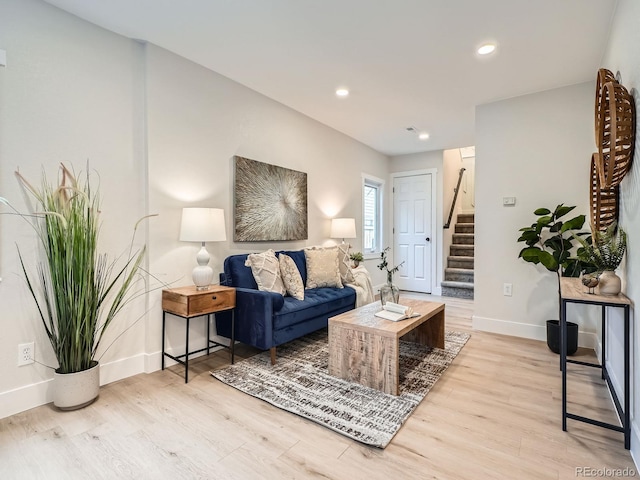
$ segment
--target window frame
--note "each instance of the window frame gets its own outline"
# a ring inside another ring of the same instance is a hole
[[[379,257],[383,243],[384,221],[384,191],[385,181],[375,176],[363,173],[362,176],[362,191],[361,195],[362,201],[362,246],[364,258],[375,258]],[[376,188],[378,193],[375,207],[376,209],[375,218],[377,221],[375,227],[374,234],[375,244],[372,249],[365,248],[365,238],[367,230],[370,230],[366,224],[367,217],[366,212],[365,192],[367,187]]]

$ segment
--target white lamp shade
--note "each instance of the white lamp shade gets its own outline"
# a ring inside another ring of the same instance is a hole
[[[356,227],[354,218],[333,218],[331,224],[331,232],[330,234],[331,238],[356,238]]]
[[[183,208],[180,233],[180,241],[204,242],[215,241],[226,241],[226,233],[224,215],[224,210],[217,208]]]

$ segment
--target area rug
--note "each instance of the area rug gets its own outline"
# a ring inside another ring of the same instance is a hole
[[[304,417],[362,443],[381,448],[386,447],[403,424],[455,358],[470,337],[465,333],[446,331],[445,349],[433,348],[408,342],[400,341],[400,396],[395,396],[328,375],[328,354],[327,331],[322,330],[279,347],[276,365],[271,365],[268,351],[215,371],[210,375],[243,392],[263,400],[277,407]]]

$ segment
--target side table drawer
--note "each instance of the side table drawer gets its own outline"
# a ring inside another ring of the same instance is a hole
[[[190,315],[209,312],[214,310],[219,311],[235,307],[235,288],[234,290],[230,290],[214,292],[205,292],[201,295],[195,295],[190,298],[190,302],[189,309]]]
[[[185,288],[179,288],[171,290],[163,290],[162,295],[162,310],[185,317],[192,317],[229,309],[234,308],[236,293],[234,288],[216,286],[204,291],[195,291],[195,287],[188,290]]]

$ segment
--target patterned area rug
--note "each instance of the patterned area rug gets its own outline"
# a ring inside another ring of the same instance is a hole
[[[217,379],[243,392],[263,400],[277,407],[309,419],[362,443],[382,448],[386,447],[398,430],[455,358],[469,338],[469,334],[447,331],[445,339],[445,349],[433,348],[407,342],[400,342],[400,396],[394,396],[328,375],[328,354],[327,331],[322,330],[279,347],[276,366],[271,365],[268,351],[211,373]]]

